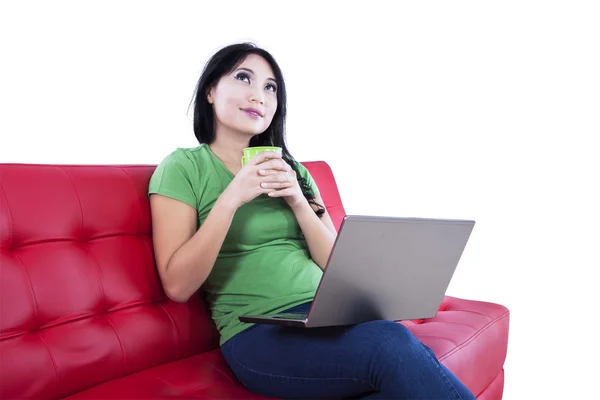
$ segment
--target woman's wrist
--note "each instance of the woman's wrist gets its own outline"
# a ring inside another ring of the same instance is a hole
[[[226,189],[218,198],[215,204],[215,207],[219,207],[231,213],[235,213],[240,206],[239,201],[235,197],[230,195],[229,191]]]
[[[313,212],[312,208],[308,202],[307,198],[303,198],[295,204],[294,205],[290,205],[290,207],[295,214],[303,213],[308,211]]]

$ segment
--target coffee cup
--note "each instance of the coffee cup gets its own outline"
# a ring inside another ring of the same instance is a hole
[[[241,160],[242,167],[252,158],[261,152],[266,151],[270,151],[275,152],[281,156],[282,154],[282,148],[274,146],[257,146],[253,147],[243,148],[243,156]]]

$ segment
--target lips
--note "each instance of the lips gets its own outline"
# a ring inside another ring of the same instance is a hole
[[[251,108],[246,108],[241,110],[251,117],[256,118],[263,117],[264,115],[259,111],[255,109]]]

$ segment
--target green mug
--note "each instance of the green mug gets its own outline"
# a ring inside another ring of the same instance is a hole
[[[243,167],[251,158],[264,151],[270,151],[278,153],[280,155],[282,155],[282,148],[274,146],[258,146],[254,147],[243,148],[243,156],[241,162]]]

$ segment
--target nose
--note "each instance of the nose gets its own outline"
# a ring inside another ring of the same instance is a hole
[[[262,90],[258,89],[253,89],[250,94],[250,101],[253,102],[258,103],[262,105],[264,104],[264,94]]]

